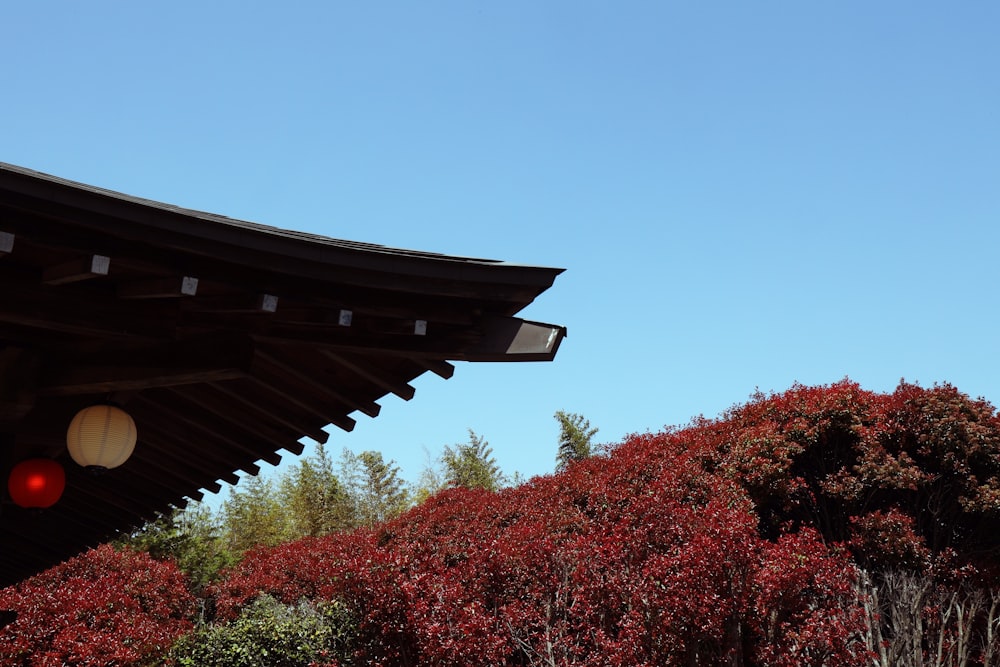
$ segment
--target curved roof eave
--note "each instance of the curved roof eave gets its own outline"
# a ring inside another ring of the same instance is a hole
[[[91,226],[111,228],[118,220],[131,222],[129,230],[114,229],[115,234],[128,233],[137,239],[157,235],[156,242],[190,252],[218,252],[221,245],[236,253],[248,252],[266,256],[279,263],[284,272],[293,274],[301,270],[314,279],[317,274],[304,264],[361,269],[430,278],[496,284],[507,284],[538,288],[536,294],[547,289],[564,269],[532,266],[487,259],[454,256],[437,253],[387,247],[382,245],[344,240],[244,221],[133,196],[72,181],[22,167],[0,162],[0,188],[25,196],[108,216],[91,220]]]

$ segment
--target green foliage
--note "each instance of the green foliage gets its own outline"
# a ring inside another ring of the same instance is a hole
[[[562,470],[572,463],[589,457],[593,451],[592,440],[598,429],[592,428],[589,421],[579,414],[558,410],[553,417],[559,422],[560,430],[559,445],[557,455],[557,470]]]
[[[350,615],[343,606],[335,602],[312,602],[303,600],[296,604],[284,604],[265,594],[245,608],[238,618],[229,623],[204,626],[179,640],[169,653],[172,664],[182,667],[303,667],[323,665],[349,664],[350,647],[349,640],[353,632]]]
[[[380,452],[364,451],[356,455],[345,449],[341,465],[343,479],[353,502],[354,514],[356,525],[371,526],[399,515],[408,507],[409,494],[403,481],[399,476],[399,469],[392,460],[385,462]]]
[[[240,487],[233,487],[222,508],[222,520],[228,543],[227,547],[233,554],[240,554],[257,545],[273,546],[289,539],[294,535],[290,515],[283,506],[282,500],[271,481],[259,476],[243,479]]]
[[[494,457],[487,441],[469,428],[469,442],[445,447],[441,458],[444,469],[444,475],[447,485],[451,487],[461,487],[469,489],[484,489],[490,491],[497,491],[504,484],[504,477]]]
[[[177,509],[161,515],[134,533],[118,541],[118,546],[146,552],[158,560],[172,560],[188,578],[192,591],[198,593],[218,578],[220,571],[234,564],[235,559],[226,546],[221,526],[208,507],[195,503],[184,509]]]
[[[304,459],[283,476],[280,482],[280,493],[291,519],[292,529],[296,537],[317,537],[356,526],[356,520],[352,499],[334,470],[334,463],[329,457],[324,446],[319,444],[314,455]]]
[[[437,463],[425,448],[426,462],[418,480],[413,486],[410,494],[414,505],[420,505],[432,496],[446,487],[446,483]]]

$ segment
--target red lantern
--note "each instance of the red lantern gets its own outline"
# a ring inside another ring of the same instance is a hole
[[[10,474],[8,482],[8,490],[10,498],[18,505],[25,508],[48,508],[55,504],[61,496],[64,490],[66,481],[64,468],[55,460],[38,458],[22,461],[13,468]]]

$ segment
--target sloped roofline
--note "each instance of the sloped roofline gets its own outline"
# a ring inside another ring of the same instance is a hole
[[[296,265],[309,277],[317,277],[306,270],[309,264],[331,265],[387,271],[402,275],[436,278],[450,278],[473,282],[513,284],[538,287],[540,292],[548,288],[564,269],[534,266],[489,259],[457,256],[340,239],[317,234],[286,229],[160,202],[74,181],[12,164],[0,162],[0,187],[7,191],[97,213],[106,213],[117,221],[126,220],[133,226],[131,234],[138,238],[154,233],[161,234],[158,242],[180,244],[185,251],[194,251],[208,241],[290,260],[290,264],[279,267],[286,273],[295,273]]]

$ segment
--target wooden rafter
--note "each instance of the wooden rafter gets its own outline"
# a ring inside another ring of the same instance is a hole
[[[81,257],[52,266],[46,267],[42,274],[42,282],[47,285],[60,285],[109,275],[110,266],[110,257],[94,254],[85,257]]]
[[[118,290],[118,297],[124,299],[154,299],[188,297],[194,296],[198,293],[199,278],[192,276],[183,275],[174,277],[139,281],[120,284]]]
[[[263,352],[258,352],[257,360],[262,363],[254,369],[263,378],[279,376],[300,386],[307,391],[320,398],[333,404],[338,403],[348,406],[353,410],[357,410],[373,418],[377,417],[382,407],[372,401],[362,401],[331,388],[327,382],[315,378],[315,374],[308,373],[303,370],[299,370],[275,357]],[[307,362],[298,366],[303,369],[308,367]]]
[[[206,383],[245,377],[251,369],[255,352],[252,343],[248,338],[223,335],[212,336],[140,346],[125,347],[119,346],[97,353],[92,353],[83,361],[70,362],[63,356],[53,356],[37,390],[40,395],[80,395],[142,390],[155,388]]]
[[[357,362],[351,359],[348,355],[335,352],[329,349],[323,349],[319,352],[338,365],[346,368],[373,383],[381,389],[394,394],[404,400],[411,400],[415,394],[414,387],[404,382],[400,382],[389,375],[378,371],[370,365],[366,366],[363,362]]]

